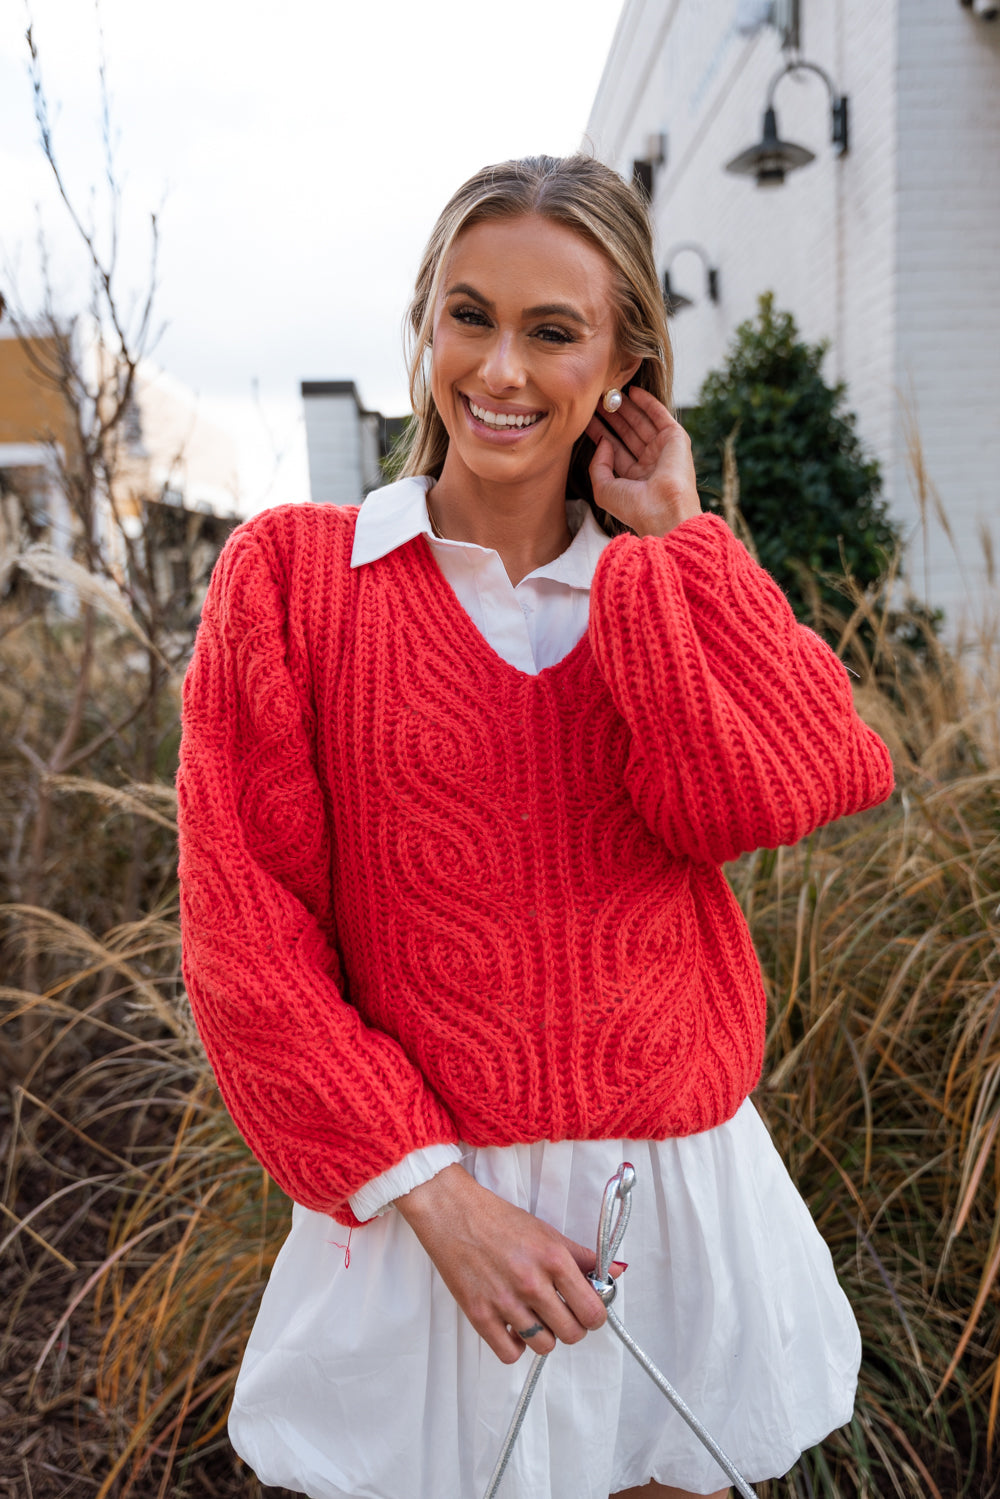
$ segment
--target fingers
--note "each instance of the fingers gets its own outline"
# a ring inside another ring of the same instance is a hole
[[[536,1353],[549,1353],[558,1341],[574,1344],[605,1320],[604,1304],[584,1276],[594,1263],[594,1255],[522,1209],[513,1206],[480,1186],[461,1167],[452,1167],[398,1200],[395,1206],[408,1221],[473,1326],[503,1362],[514,1363],[527,1345]]]
[[[605,486],[613,481],[615,477],[613,448],[610,440],[604,434],[595,439],[597,446],[594,456],[589,466],[589,471],[595,494]],[[588,429],[588,435],[592,435]]]
[[[577,1343],[606,1320],[605,1307],[571,1260],[568,1265],[539,1276],[531,1289],[525,1288],[521,1303],[511,1311],[501,1330],[498,1319],[487,1316],[480,1321],[473,1306],[466,1311],[477,1329],[504,1362],[515,1362],[526,1346],[534,1353],[551,1353],[558,1342],[570,1345]]]
[[[517,1336],[526,1342],[532,1338],[545,1331],[544,1325],[540,1322],[534,1322],[532,1326],[526,1329],[511,1329],[517,1332]]]
[[[621,440],[634,452],[637,448],[649,443],[657,434],[679,425],[664,405],[651,393],[635,385],[625,392],[622,404],[615,413],[608,413],[600,406],[595,414],[600,421],[614,430]]]
[[[579,1277],[571,1273],[563,1280],[556,1274],[553,1282],[557,1292],[557,1300],[553,1304],[544,1287],[530,1300],[548,1303],[550,1309],[544,1321],[541,1314],[528,1325],[507,1324],[504,1329],[508,1339],[501,1346],[504,1354],[510,1352],[510,1338],[515,1339],[513,1358],[519,1356],[523,1344],[533,1352],[547,1354],[555,1348],[557,1341],[569,1344],[579,1342],[587,1333],[601,1326],[606,1320],[606,1308],[586,1281],[582,1298]],[[595,1253],[569,1240],[565,1240],[566,1247],[580,1272],[584,1274],[594,1269]],[[610,1276],[615,1280],[628,1267],[624,1261],[615,1261],[609,1268]]]
[[[514,1322],[508,1323],[505,1330],[516,1338],[519,1344],[530,1348],[533,1353],[550,1353],[558,1342],[570,1345],[581,1341],[590,1329],[579,1322],[558,1295],[552,1297],[550,1287],[539,1287],[539,1293],[531,1299],[549,1304],[545,1314],[526,1309],[519,1319],[515,1312]]]
[[[607,1318],[603,1303],[586,1278],[586,1271],[593,1267],[594,1253],[550,1230],[551,1237],[547,1243],[534,1246],[522,1265],[515,1265],[515,1283],[521,1303],[507,1319],[513,1330],[536,1351],[550,1351],[556,1341],[572,1344],[580,1341],[587,1332],[601,1326]]]
[[[501,1362],[510,1365],[516,1363],[523,1355],[527,1347],[533,1353],[549,1353],[556,1343],[549,1337],[550,1346],[539,1346],[534,1343],[526,1343],[510,1326],[497,1323],[479,1324],[469,1317],[474,1329]]]
[[[629,473],[636,461],[635,456],[617,434],[611,431],[595,415],[586,428],[586,433],[599,449],[603,441],[609,449],[608,464],[609,477]]]
[[[614,430],[625,446],[637,457],[664,427],[653,419],[631,396],[631,391],[626,396],[618,411],[605,419]],[[655,398],[649,397],[655,404],[657,410],[667,416],[665,410]],[[641,395],[648,396],[648,392],[642,391]]]
[[[672,426],[679,425],[666,407],[648,391],[638,386],[631,386],[627,392],[627,400],[638,406],[657,431],[667,430]]]
[[[616,413],[595,412],[585,432],[597,446],[605,437],[612,445],[614,476],[633,478],[655,464],[661,451],[672,439],[686,437],[681,427],[658,399],[638,386],[626,392],[622,405]]]
[[[564,1241],[575,1261],[585,1276],[596,1270],[596,1255],[594,1251],[564,1237]],[[612,1279],[617,1278],[628,1267],[625,1261],[613,1261],[608,1269]]]

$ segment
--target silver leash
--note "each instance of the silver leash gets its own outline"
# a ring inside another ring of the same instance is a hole
[[[620,1247],[631,1213],[631,1194],[635,1181],[635,1169],[625,1161],[606,1185],[599,1218],[595,1270],[587,1277],[607,1309],[607,1322],[627,1349],[711,1454],[744,1499],[757,1499],[755,1493],[722,1449],[658,1368],[639,1347],[610,1307],[617,1294],[616,1282],[608,1273]],[[483,1499],[495,1498],[548,1354],[536,1354],[531,1364],[495,1467]]]

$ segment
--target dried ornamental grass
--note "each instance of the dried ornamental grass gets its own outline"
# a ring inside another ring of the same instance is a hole
[[[992,1492],[1000,1384],[1000,1044],[996,1038],[1000,966],[1000,740],[989,637],[979,643],[974,692],[956,660],[928,636],[906,653],[890,642],[876,606],[858,599],[842,630],[842,648],[857,674],[858,705],[893,746],[901,788],[887,806],[818,833],[797,848],[753,854],[730,870],[760,951],[770,1003],[767,1067],[757,1101],[825,1236],[863,1331],[865,1355],[856,1419],[781,1481],[760,1486],[761,1496],[977,1496]],[[6,1031],[27,1014],[44,1015],[49,1040],[17,1087],[6,1133],[0,1273],[7,1325],[0,1350],[9,1410],[0,1405],[0,1453],[11,1433],[12,1464],[0,1454],[0,1480],[27,1494],[16,1454],[27,1445],[34,1499],[76,1492],[113,1496],[254,1495],[256,1483],[229,1453],[223,1428],[229,1395],[260,1292],[287,1224],[288,1205],[248,1155],[225,1115],[196,1038],[179,981],[176,912],[171,902],[96,939],[88,925],[45,910],[8,909],[20,933],[59,960],[44,996],[9,988],[0,997],[0,1059]],[[170,821],[169,789],[131,777],[115,787],[61,782],[54,789],[67,804],[98,807],[102,828],[145,813]]]
[[[87,1492],[115,1496],[182,1493],[202,1454],[219,1453],[231,1385],[257,1300],[287,1226],[288,1205],[248,1154],[221,1105],[176,979],[178,932],[173,910],[110,935],[101,961],[92,938],[76,933],[73,945],[93,960],[46,997],[7,993],[5,1019],[33,1007],[57,1028],[48,1050],[17,1090],[4,1193],[6,1227],[0,1234],[6,1269],[7,1338],[28,1351],[11,1386],[22,1396],[22,1427],[57,1448],[89,1482]],[[156,981],[128,982],[129,973],[145,965],[160,969]],[[103,997],[83,1002],[98,976],[113,980]],[[48,939],[62,944],[69,934],[62,920],[49,928]],[[107,1017],[126,1003],[125,1026]],[[210,1492],[204,1472],[191,1492]],[[46,930],[39,916],[35,936]]]
[[[763,962],[771,1013],[765,1080],[757,1100],[830,1248],[862,1330],[865,1352],[855,1421],[769,1492],[776,1494],[982,1494],[994,1492],[1000,1369],[1000,1205],[998,1000],[1000,996],[1000,675],[994,674],[993,635],[985,632],[974,654],[975,684],[941,648],[856,662],[862,673],[858,701],[894,747],[901,788],[885,808],[820,832],[795,849],[752,855],[732,872]]]

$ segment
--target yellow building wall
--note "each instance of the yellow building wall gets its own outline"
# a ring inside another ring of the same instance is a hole
[[[67,401],[53,378],[48,378],[43,371],[58,369],[56,340],[48,336],[22,340],[16,337],[2,337],[0,341],[0,443],[59,443],[68,457],[75,447],[75,427]]]

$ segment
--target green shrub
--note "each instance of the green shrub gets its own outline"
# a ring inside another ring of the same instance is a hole
[[[845,385],[829,386],[820,372],[827,345],[802,342],[791,313],[775,311],[772,293],[760,297],[758,318],[739,325],[724,366],[705,377],[697,406],[683,415],[692,440],[701,499],[708,509],[723,511],[728,467],[732,475],[738,466],[738,502],[762,563],[783,587],[799,617],[811,621],[817,610],[816,590],[824,605],[835,605],[838,591],[831,578],[847,573],[864,588],[878,581],[900,543],[900,534],[885,510],[878,462],[866,454],[856,433],[854,415],[844,409]],[[727,462],[727,443],[736,458]]]

